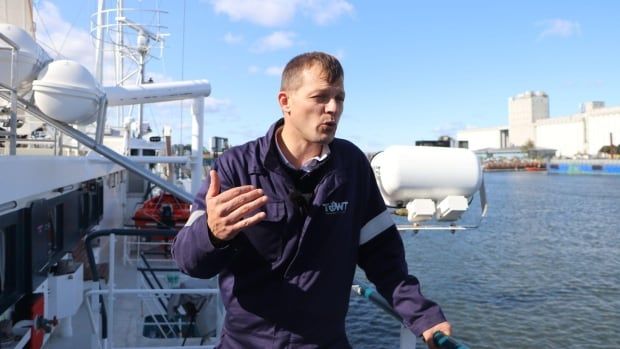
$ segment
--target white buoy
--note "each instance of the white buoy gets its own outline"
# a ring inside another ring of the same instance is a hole
[[[37,80],[33,81],[34,101],[38,108],[47,115],[59,121],[72,124],[88,124],[96,121],[104,94],[103,90],[92,74],[84,67],[76,62],[68,60],[59,60],[51,63],[41,71]]]
[[[0,33],[19,46],[15,59],[16,70],[15,71],[15,86],[19,92],[25,92],[29,91],[31,82],[37,77],[37,75],[51,59],[44,49],[40,47],[30,35],[23,29],[12,24],[0,23]],[[11,86],[11,58],[12,60],[11,46],[3,40],[0,40],[0,82],[7,86]]]

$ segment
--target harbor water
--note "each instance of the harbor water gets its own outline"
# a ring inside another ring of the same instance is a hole
[[[514,173],[486,173],[485,178],[490,211],[479,229],[456,233],[429,231],[403,234],[410,272],[419,278],[426,296],[440,303],[453,326],[454,336],[473,348],[620,348],[620,251],[620,176],[570,176],[518,172]],[[352,296],[347,322],[349,339],[354,348],[399,348],[399,325],[361,297]],[[370,286],[362,271],[358,270],[357,280]],[[419,340],[418,348],[426,348]]]

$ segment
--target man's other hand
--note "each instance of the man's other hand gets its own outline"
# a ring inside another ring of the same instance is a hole
[[[451,326],[449,322],[442,322],[428,329],[422,333],[422,336],[429,349],[438,349],[434,342],[433,338],[433,334],[438,331],[439,331],[449,336],[451,335]]]

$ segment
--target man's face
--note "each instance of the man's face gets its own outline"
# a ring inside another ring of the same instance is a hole
[[[335,136],[339,120],[342,113],[345,96],[344,85],[342,79],[330,84],[326,80],[320,67],[316,65],[302,71],[302,82],[298,90],[284,91],[287,97],[285,102],[280,98],[282,108],[285,112],[285,127],[289,128],[291,133],[304,140],[311,143],[329,144]]]

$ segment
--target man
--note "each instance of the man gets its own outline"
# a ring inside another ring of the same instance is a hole
[[[177,264],[183,272],[195,277],[209,278],[219,274],[220,291],[227,311],[220,344],[220,348],[349,348],[344,325],[355,268],[359,265],[379,291],[403,318],[405,324],[417,335],[422,335],[432,349],[432,334],[436,331],[450,332],[450,327],[438,306],[421,295],[418,280],[408,274],[402,241],[379,193],[373,173],[364,154],[350,142],[334,138],[345,98],[343,69],[336,58],[325,53],[313,52],[296,56],[284,68],[278,100],[284,117],[271,127],[266,136],[229,150],[221,156],[197,195],[190,218],[175,240],[172,251]]]

